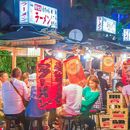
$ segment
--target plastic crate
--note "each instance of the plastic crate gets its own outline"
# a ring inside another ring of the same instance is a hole
[[[121,104],[110,104],[108,105],[107,106],[107,113],[110,114],[110,111],[113,110],[123,109],[125,107]]]
[[[114,92],[107,92],[107,103],[108,105],[113,104],[120,104],[125,105],[125,101],[123,96],[122,93]]]
[[[111,119],[110,122],[110,129],[117,130],[128,130],[128,120],[126,119]]]
[[[128,109],[126,108],[121,108],[123,109],[118,109],[110,110],[110,118],[113,119],[128,119]]]
[[[100,127],[103,128],[110,128],[110,115],[102,114],[100,116]]]

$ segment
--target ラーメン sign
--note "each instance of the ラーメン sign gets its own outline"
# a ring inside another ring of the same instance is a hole
[[[58,28],[57,15],[57,9],[34,2],[30,1],[20,1],[19,4],[20,8],[19,23],[22,24],[30,24],[28,23],[33,24],[47,27],[54,28]]]

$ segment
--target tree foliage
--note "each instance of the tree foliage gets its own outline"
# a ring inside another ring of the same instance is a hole
[[[21,68],[22,72],[26,72],[33,73],[35,72],[36,64],[36,58],[32,57],[17,57],[17,67]],[[12,57],[10,52],[6,51],[0,51],[0,70],[6,71],[9,75],[11,73],[12,65]]]
[[[7,51],[0,51],[0,70],[2,70],[8,72],[10,75],[11,71],[12,61],[11,53],[10,53]]]

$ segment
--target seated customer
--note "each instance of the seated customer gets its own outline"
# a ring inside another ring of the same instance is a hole
[[[87,85],[83,90],[82,96],[83,95],[81,107],[82,118],[83,118],[85,122],[89,127],[88,129],[90,130],[94,130],[95,122],[90,118],[89,117],[89,112],[92,107],[97,100],[100,94],[98,86],[99,85],[99,81],[97,77],[93,75],[92,75],[88,77]]]
[[[81,104],[82,96],[82,87],[75,83],[71,83],[68,85],[63,87],[62,96],[62,97],[64,101],[63,105],[62,106],[62,107],[57,108],[57,114],[60,115],[66,115],[64,114],[71,115],[79,115],[80,113]]]

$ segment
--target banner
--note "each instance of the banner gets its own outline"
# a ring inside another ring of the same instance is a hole
[[[105,56],[103,57],[102,66],[102,71],[107,72],[107,73],[114,72],[114,57],[112,56]]]
[[[130,60],[125,61],[123,62],[122,71],[122,81],[124,85],[126,85],[130,84]]]
[[[47,58],[45,59],[40,61],[37,65],[37,91],[38,101],[38,105],[39,109],[45,110],[49,110],[57,108],[57,107],[61,106],[62,102],[62,63],[59,61],[53,58]]]
[[[82,66],[78,57],[79,56],[76,56],[72,57],[68,59],[65,61],[64,62],[65,67],[67,74],[67,76],[70,82],[73,83],[79,84],[80,82],[80,85],[84,84],[86,81],[86,77],[83,70]]]

